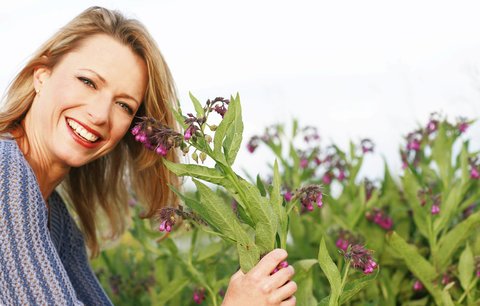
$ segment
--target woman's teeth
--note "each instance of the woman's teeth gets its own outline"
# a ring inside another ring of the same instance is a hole
[[[93,134],[89,132],[75,121],[70,119],[66,119],[68,124],[78,136],[79,136],[90,142],[94,142],[99,139],[98,138],[98,137]]]

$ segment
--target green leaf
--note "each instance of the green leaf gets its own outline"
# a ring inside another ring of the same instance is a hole
[[[442,298],[442,293],[438,286],[434,285],[434,280],[436,279],[437,275],[435,268],[423,257],[422,257],[414,247],[410,245],[394,231],[388,233],[386,236],[387,243],[392,247],[396,254],[402,258],[409,269],[422,283],[431,294],[435,300],[437,304],[441,304]]]
[[[266,196],[267,192],[266,191],[265,186],[261,179],[260,175],[257,175],[256,182],[257,187],[259,190],[261,194],[261,196]]]
[[[196,257],[196,261],[200,262],[210,258],[216,255],[222,251],[223,249],[223,243],[219,242],[215,243],[209,243],[208,246],[200,249],[197,256]]]
[[[402,181],[405,195],[413,211],[413,217],[415,224],[420,232],[423,236],[428,238],[428,231],[427,224],[425,221],[429,212],[427,208],[421,206],[417,196],[417,194],[421,187],[417,180],[417,179],[409,167],[405,171],[404,176]]]
[[[461,182],[462,186],[466,185],[470,180],[469,166],[468,159],[468,146],[467,148],[468,143],[464,142],[462,146],[460,157],[461,178]]]
[[[437,135],[434,142],[432,149],[432,157],[438,166],[440,172],[440,176],[442,180],[445,189],[449,185],[451,174],[452,143],[453,142],[451,138],[447,136],[445,124],[443,121],[439,126],[437,131]]]
[[[298,279],[302,278],[304,273],[307,273],[312,267],[318,263],[318,260],[316,259],[301,259],[303,260],[296,261],[292,266],[294,267],[295,273],[295,278]]]
[[[252,269],[258,262],[260,258],[260,254],[259,250],[256,245],[250,242],[246,243],[240,241],[238,242],[237,243],[237,251],[239,255],[239,258],[241,269],[244,273],[246,273]]]
[[[298,290],[295,294],[297,305],[317,305],[318,302],[313,294],[313,278],[312,271],[313,270],[309,269],[305,272],[301,278],[295,277],[294,279],[298,286]],[[296,267],[295,269],[296,273],[295,276],[297,276],[298,271]],[[319,261],[313,260],[315,265]]]
[[[451,218],[456,214],[457,209],[460,204],[463,197],[462,187],[458,181],[449,185],[449,190],[446,190],[442,193],[444,200],[441,207],[441,211],[434,223],[434,233],[437,234],[443,230],[450,222]]]
[[[377,277],[379,272],[379,269],[377,269],[377,272],[371,274],[347,283],[340,297],[340,304],[343,304],[347,302],[352,298],[358,293],[373,282]]]
[[[334,305],[338,305],[338,301],[340,296],[341,284],[341,278],[340,273],[337,267],[331,258],[328,252],[325,242],[324,238],[322,237],[320,244],[319,252],[318,257],[318,261],[321,268],[328,280],[330,285],[331,291],[329,302],[330,306]]]
[[[475,233],[475,229],[480,225],[480,212],[476,212],[460,223],[458,224],[438,241],[438,261],[437,265],[440,267],[444,267],[448,265],[453,255],[457,250],[460,246],[464,245],[469,236]]]
[[[235,98],[232,97],[229,104],[228,111],[226,112],[224,120],[231,121],[226,133],[225,139],[222,145],[225,153],[226,160],[230,166],[234,163],[236,157],[241,145],[242,139],[243,129],[243,125],[240,100],[238,93]],[[226,117],[233,117],[233,119],[228,118]]]
[[[171,162],[166,159],[162,159],[163,164],[172,172],[178,176],[188,176],[194,178],[200,179],[216,184],[223,186],[227,186],[231,184],[230,183],[221,172],[214,168],[209,168],[204,166],[191,164],[183,164],[175,163]]]
[[[244,272],[250,270],[258,261],[260,253],[258,249],[249,236],[240,224],[237,218],[230,207],[225,204],[224,200],[206,186],[197,180],[193,180],[201,197],[202,205],[207,212],[212,226],[227,237],[233,237],[233,239],[237,241],[237,249],[239,253],[241,267]]]
[[[184,277],[180,278],[173,279],[171,282],[169,282],[167,286],[163,287],[160,293],[157,297],[157,301],[161,301],[161,305],[163,305],[182,291],[186,285],[187,285],[192,281],[188,278]]]
[[[275,242],[275,238],[277,230],[278,219],[271,206],[265,197],[262,197],[257,187],[240,178],[238,181],[238,188],[241,190],[230,190],[237,201],[242,204],[242,207],[245,207],[247,213],[251,218],[255,225],[255,242],[260,250],[261,254],[263,254],[273,250]],[[242,197],[241,195],[237,192],[242,192]]]
[[[278,226],[277,230],[279,234],[281,243],[280,248],[286,248],[286,243],[288,227],[288,217],[286,213],[286,209],[283,206],[283,197],[280,192],[281,186],[281,179],[278,167],[278,162],[275,160],[273,172],[274,172],[272,185],[273,183],[272,189],[270,195],[270,203],[274,211],[278,218]]]
[[[174,173],[179,176],[188,176],[206,181],[212,183],[223,186],[226,184],[228,185],[229,183],[224,174],[220,172],[214,168],[209,168],[204,166],[189,164],[182,164],[174,163],[164,158],[163,157],[162,162],[167,168]]]
[[[459,260],[458,268],[459,274],[459,278],[461,285],[465,291],[469,288],[472,279],[475,272],[474,257],[473,253],[468,243],[465,249],[462,253]]]
[[[197,98],[193,96],[194,95],[190,92],[189,91],[189,95],[192,102],[194,106],[196,112],[197,118],[203,117],[205,114],[204,115],[204,110],[201,104]]]

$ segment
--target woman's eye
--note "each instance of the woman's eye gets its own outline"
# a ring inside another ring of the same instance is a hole
[[[78,79],[86,85],[95,89],[96,89],[96,87],[95,83],[91,80],[87,78],[83,77],[78,77]]]
[[[125,110],[128,114],[133,115],[133,109],[127,104],[123,102],[117,102],[117,104]]]

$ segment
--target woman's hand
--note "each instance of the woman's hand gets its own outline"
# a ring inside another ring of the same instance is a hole
[[[296,305],[296,300],[293,294],[297,291],[297,286],[295,282],[290,280],[294,274],[294,270],[292,266],[288,266],[279,270],[273,274],[271,274],[274,270],[287,256],[287,252],[282,249],[275,249],[263,257],[255,267],[245,274],[240,269],[231,277],[222,306],[246,306],[280,305],[283,306]]]

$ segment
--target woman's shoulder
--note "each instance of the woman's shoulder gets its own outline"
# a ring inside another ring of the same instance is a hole
[[[6,169],[4,168],[10,169],[10,171],[23,171],[28,170],[28,166],[25,159],[23,154],[18,146],[16,140],[12,137],[5,136],[0,134],[0,168],[3,168],[3,171],[0,171],[0,173],[5,173]]]

